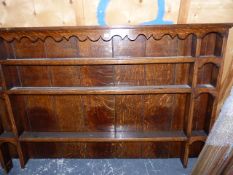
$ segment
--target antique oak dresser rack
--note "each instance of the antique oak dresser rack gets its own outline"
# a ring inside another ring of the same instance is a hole
[[[226,45],[230,24],[189,24],[183,25],[147,26],[127,27],[64,27],[42,28],[6,28],[0,29],[0,71],[1,75],[0,124],[0,159],[2,167],[8,172],[12,166],[12,157],[18,157],[23,168],[29,158],[67,157],[74,158],[160,158],[179,157],[186,168],[189,157],[198,155],[215,119]]]

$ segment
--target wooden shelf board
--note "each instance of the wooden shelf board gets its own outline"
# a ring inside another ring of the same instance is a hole
[[[197,85],[197,90],[198,94],[203,93],[209,93],[213,95],[216,95],[217,92],[215,87],[213,85],[209,84],[201,84]]]
[[[10,142],[15,140],[15,137],[13,133],[11,132],[4,132],[0,134],[0,141],[3,142],[9,142],[10,140]]]
[[[197,58],[198,64],[198,68],[201,68],[204,64],[211,63],[218,65],[220,65],[222,63],[223,59],[222,57],[214,56],[201,56]]]
[[[203,130],[193,130],[192,133],[192,137],[191,135],[190,142],[192,143],[197,141],[201,141],[204,142],[207,138],[207,133]]]
[[[6,91],[7,94],[117,94],[147,94],[168,93],[191,93],[191,87],[188,85],[166,85],[164,86],[114,86],[106,87],[108,86],[98,87],[14,87],[9,90]]]
[[[196,87],[201,88],[207,88],[214,89],[215,87],[211,84],[200,84]]]
[[[25,142],[120,142],[122,141],[127,142],[154,141],[158,141],[162,142],[171,141],[186,141],[187,139],[183,131],[156,131],[154,132],[24,132],[20,137],[20,141]]]
[[[177,56],[175,57],[115,57],[85,58],[38,58],[18,59],[10,59],[2,60],[1,59],[0,64],[9,65],[102,65],[111,64],[109,65],[116,64],[144,64],[165,63],[190,63],[194,62],[194,57],[188,56]]]

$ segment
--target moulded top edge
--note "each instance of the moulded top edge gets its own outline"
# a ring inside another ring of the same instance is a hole
[[[161,30],[162,29],[182,28],[184,29],[189,28],[196,29],[200,28],[204,28],[208,29],[209,28],[216,28],[220,27],[229,28],[233,27],[233,23],[191,23],[189,24],[177,24],[157,25],[128,25],[106,26],[60,26],[40,27],[10,27],[0,28],[0,31],[23,31],[27,30],[29,31],[34,30],[38,31],[39,30],[47,30],[45,31],[52,30],[76,30],[80,29],[91,30],[96,29],[94,30],[99,30],[118,29],[156,29],[156,28]]]
[[[94,26],[86,27],[88,26],[82,27],[78,26],[68,27],[40,27],[26,28],[28,27],[20,28],[4,28],[0,29],[0,37],[6,41],[10,42],[14,40],[20,40],[23,38],[27,38],[34,42],[38,40],[44,41],[46,38],[51,37],[56,41],[60,41],[64,39],[69,40],[71,36],[77,37],[79,41],[87,41],[85,40],[97,41],[100,39],[107,41],[111,40],[114,36],[118,36],[122,38],[122,39],[126,37],[131,40],[136,40],[140,35],[144,35],[148,40],[149,38],[160,39],[165,35],[169,35],[173,38],[177,36],[182,39],[186,38],[188,35],[193,34],[198,37],[202,37],[211,32],[215,32],[224,35],[233,24],[227,23],[220,24],[187,24],[165,25],[141,26],[124,26],[108,27]]]

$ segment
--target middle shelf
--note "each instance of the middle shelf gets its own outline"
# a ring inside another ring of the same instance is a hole
[[[103,94],[107,95],[136,94],[151,94],[172,93],[191,93],[192,89],[190,85],[167,85],[145,86],[102,86],[96,87],[98,86],[92,87],[13,87],[8,90],[5,90],[1,92],[5,92],[8,94],[19,94],[17,95],[23,94],[27,95],[34,94],[56,95],[57,94],[75,94],[86,95],[84,94],[96,95],[100,94],[105,95]],[[201,85],[197,85],[197,93],[207,93],[214,94],[217,92],[216,91],[215,87],[209,84],[199,84]]]
[[[114,95],[123,94],[148,94],[169,93],[191,93],[191,87],[188,85],[162,85],[158,86],[123,86],[93,87],[14,87],[6,91],[7,94],[116,94]]]

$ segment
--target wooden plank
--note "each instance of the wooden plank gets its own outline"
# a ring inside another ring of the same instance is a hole
[[[0,60],[0,63],[4,65],[102,65],[111,64],[109,65],[116,64],[144,64],[165,63],[190,63],[194,62],[194,58],[190,56],[178,56],[176,57],[117,57],[113,58],[111,57],[81,58],[46,58],[26,59],[12,59]]]
[[[195,164],[194,168],[192,172],[192,175],[199,175],[203,174],[203,171],[206,174],[222,174],[222,172],[218,172],[222,167],[221,167],[229,157],[227,155],[230,153],[229,148],[230,150],[229,146],[223,145],[225,146],[211,145],[206,145],[203,149],[200,155],[196,165]],[[211,159],[211,164],[210,162]]]
[[[188,138],[190,138],[192,134],[192,130],[194,113],[195,105],[195,91],[197,84],[198,63],[199,62],[195,61],[193,69],[192,83],[192,87],[193,91],[190,96],[189,100],[188,115],[185,121],[184,129],[186,134]],[[190,146],[188,142],[183,145],[183,149],[181,155],[181,160],[184,167],[187,167],[189,154],[190,150],[189,146]],[[199,38],[197,38],[195,49],[195,57],[199,57],[201,52],[201,39]]]
[[[20,72],[21,86],[50,86],[51,82],[50,84],[49,69],[47,66],[20,66],[19,68]]]
[[[203,130],[193,130],[192,132],[192,136],[190,138],[189,144],[193,144],[191,143],[200,141],[205,142],[205,141],[207,138],[207,133]]]
[[[233,5],[232,1],[226,0],[221,1],[217,0],[204,0],[206,1],[200,0],[192,0],[190,5],[189,14],[188,20],[187,23],[207,23],[205,22],[212,23],[219,23],[217,22],[224,23],[229,23],[233,22],[232,18],[233,12]]]
[[[55,114],[58,124],[57,128],[55,129],[58,131],[70,132],[85,131],[85,121],[83,113],[83,110],[82,105],[83,107],[82,101],[82,97],[79,95],[62,95],[60,96],[53,96],[54,100],[54,106]]]
[[[186,134],[189,136],[191,136],[192,128],[192,124],[194,111],[195,99],[195,95],[197,95],[193,93],[191,94],[189,110],[189,114],[187,122]],[[192,89],[196,89],[197,83],[198,64],[196,61],[194,64],[193,76],[192,81]],[[196,50],[195,56],[198,57],[200,56],[201,48],[201,40],[202,39],[198,38],[197,37]]]
[[[97,66],[84,66],[80,67],[80,86],[86,86],[84,87],[93,86],[113,86],[114,84],[114,69],[112,65],[99,65]]]
[[[82,109],[85,125],[84,131],[115,131],[115,97],[112,95],[90,95],[88,96],[82,96]],[[89,66],[85,65],[80,68],[80,85],[85,87],[90,86],[114,86],[114,69],[112,65],[103,65],[99,64],[101,65]],[[83,58],[103,58],[107,57],[108,58],[112,57],[113,53],[112,45],[112,41],[104,41],[100,38],[98,41],[94,42],[90,40],[86,40],[85,42],[78,42],[79,57]],[[115,155],[115,145],[111,143],[89,143],[85,145],[85,157],[97,157],[110,156]]]
[[[115,110],[116,108],[115,118],[116,132],[121,131],[142,131],[143,125],[142,121],[143,117],[143,97],[140,95],[120,95],[115,97]],[[122,57],[127,59],[142,58],[145,56],[145,48],[147,40],[146,40],[145,36],[139,36],[133,42],[127,38],[114,37],[112,42],[113,46],[113,57],[117,59]],[[144,64],[134,64],[132,65],[114,65],[114,71],[115,75],[114,78],[114,82],[115,86],[141,86],[145,85],[145,75]],[[116,145],[117,158],[118,157],[122,158],[126,157],[133,158],[137,157],[141,157],[141,142],[128,143],[122,142]],[[139,103],[135,103],[136,100]]]
[[[27,38],[23,38],[22,40],[13,42],[12,44],[13,44],[14,53],[16,58],[19,59],[24,58],[22,59],[35,58],[39,57],[44,58],[46,56],[45,52],[44,43],[42,41],[32,42]]]
[[[229,30],[229,36],[227,41],[227,45],[224,51],[223,49],[223,54],[225,50],[225,53],[224,60],[225,58],[223,70],[222,79],[220,83],[220,87],[219,97],[218,108],[216,113],[219,114],[220,109],[224,102],[226,98],[230,93],[230,91],[233,85],[233,78],[232,80],[233,74],[233,55],[232,51],[233,41],[233,28]]]
[[[144,114],[145,116],[143,120],[143,127],[144,131],[149,131],[170,130],[170,120],[172,107],[171,109],[172,104],[173,94],[159,94],[157,95],[148,95],[144,97]]]
[[[191,89],[189,85],[161,85],[159,86],[120,86],[100,87],[15,87],[5,91],[8,94],[45,94],[49,95],[54,94],[116,94],[114,95],[121,94],[150,94],[171,93],[190,93]]]
[[[143,111],[143,99],[144,99],[142,95],[118,95],[120,96],[116,96],[116,132],[131,131],[142,131],[143,127],[142,122],[144,114]],[[137,101],[137,103],[134,102]]]
[[[80,67],[78,66],[51,66],[50,68],[51,74],[51,78],[50,76],[51,81],[51,85],[55,87],[62,86],[68,87],[69,86],[73,87],[74,86],[80,86],[80,81],[81,83],[80,77],[81,79],[80,71]]]
[[[189,11],[191,0],[181,0],[180,3],[179,14],[177,22],[177,24],[186,24],[188,20],[189,15]]]
[[[19,133],[20,131],[18,127],[17,129],[17,124],[15,118],[12,108],[11,102],[9,97],[8,94],[4,93],[3,93],[2,97],[3,97],[5,103],[6,109],[9,119],[11,126],[12,132],[16,138],[15,144],[18,155],[20,162],[21,167],[23,168],[28,160],[28,158],[25,151],[23,149],[19,141],[18,140]],[[7,171],[12,165],[12,163],[10,159],[12,159],[8,156],[10,155],[6,155],[4,159],[3,157],[3,161],[2,159],[1,162],[5,167],[4,163],[2,163],[6,157],[7,159],[7,164],[5,168]],[[6,84],[5,78],[2,67],[1,67],[0,71],[1,80],[3,81],[2,85],[4,86],[2,87],[4,90],[7,89]],[[7,149],[5,151],[5,153],[8,154],[8,147],[5,147],[3,144],[3,149]],[[1,151],[2,153],[2,149],[1,147]]]
[[[120,95],[115,97],[116,119],[116,132],[125,132],[123,131],[130,132],[142,132],[143,128],[143,121],[144,115],[143,111],[144,101],[143,103],[144,98],[143,95]],[[142,156],[141,142],[119,142],[116,147],[117,149],[117,157],[122,158],[138,158]],[[134,82],[131,79],[130,83]]]
[[[10,88],[14,86],[20,86],[20,80],[18,76],[18,74],[17,67],[15,66],[6,66],[2,65],[2,76],[4,76],[5,80],[4,86],[6,87],[4,88]]]
[[[220,95],[221,89],[222,88],[221,85],[222,79],[224,78],[223,76],[224,66],[226,59],[224,59],[223,63],[222,64],[220,68],[219,67],[218,76],[216,78],[216,86],[217,92],[218,90],[216,97],[215,95],[215,99],[213,103],[213,106],[210,119],[209,121],[209,125],[208,125],[206,130],[209,131],[210,131],[217,117],[218,113],[217,113],[218,111],[217,110],[219,102],[221,97],[220,98],[221,93]],[[228,34],[223,38],[222,47],[222,57],[225,58],[225,55],[226,57],[227,42],[227,38]]]
[[[1,120],[0,129],[0,133],[6,131],[12,131],[11,127],[11,123],[10,123],[6,109],[6,108],[5,104],[4,99],[0,99],[0,122]],[[1,92],[2,88],[0,91],[0,94],[2,94],[2,90]]]
[[[169,35],[164,35],[162,39],[158,40],[153,39],[155,38],[150,38],[147,40],[145,49],[146,55],[144,56],[155,57],[172,57],[177,56],[178,49],[177,48],[178,43],[178,39],[177,37],[173,38]],[[168,47],[163,47],[165,45]]]
[[[162,142],[171,141],[185,141],[186,137],[182,131],[164,131],[160,132],[159,131],[155,132],[24,132],[20,137],[20,141],[27,142],[123,142],[121,141],[127,142],[131,142],[131,141],[135,142],[142,141],[164,141]]]
[[[176,94],[159,94],[157,95],[148,95],[144,97],[144,107],[143,130],[146,131],[167,130],[171,130],[171,124],[174,117],[172,113],[173,109],[172,105],[175,95]],[[176,68],[178,64],[173,64],[166,63],[162,64],[155,64],[145,65],[145,77],[146,85],[173,85],[177,83],[175,81],[176,77]],[[148,39],[146,46],[146,56],[154,57],[158,56],[159,57],[174,57],[178,56],[178,38],[176,37],[173,38],[166,34],[161,40],[156,40],[152,38]],[[142,150],[144,150],[142,153],[143,156],[152,158],[155,157],[165,158],[169,157],[171,150],[177,155],[177,149],[176,151],[171,147],[171,143],[163,144],[165,143],[158,143],[151,142],[147,143],[142,143]],[[166,48],[162,47],[164,45],[168,46]],[[185,84],[189,82],[184,82]]]
[[[83,113],[85,121],[85,131],[94,131],[98,132],[111,131],[115,131],[115,103],[114,96],[112,95],[87,95],[83,96],[82,95],[83,107]]]
[[[76,37],[70,37],[69,40],[63,40],[59,42],[54,41],[54,39],[50,37],[48,37],[44,43],[44,45],[46,53],[46,57],[49,58],[54,58],[58,57],[62,58],[77,57],[79,52],[78,48],[77,47],[78,41]]]
[[[126,37],[122,39],[121,37],[117,36],[116,35],[113,39],[113,56],[116,57],[143,57],[145,54],[145,49],[147,40],[146,40],[145,36],[138,36],[135,40],[134,42],[133,42]]]
[[[16,140],[16,138],[12,132],[2,132],[4,133],[0,134],[0,142],[15,142]]]
[[[53,131],[59,128],[59,126],[56,115],[55,110],[53,103],[53,97],[51,96],[46,95],[41,98],[40,96],[36,95],[28,95],[27,98],[27,102],[25,112],[27,116],[29,123],[30,128],[28,129],[31,131],[46,131],[46,128],[48,128],[48,131]],[[23,98],[24,96],[20,97]]]
[[[21,145],[18,141],[18,137],[19,133],[17,129],[16,123],[15,122],[14,115],[12,109],[11,103],[8,95],[7,94],[3,94],[3,97],[5,100],[7,111],[11,122],[12,130],[14,134],[17,138],[17,140],[16,147],[20,162],[21,167],[23,168],[26,164],[27,160],[28,162],[28,156],[27,158],[26,153],[23,149]]]
[[[144,80],[145,74],[144,65],[115,65],[114,68],[115,75],[114,80],[115,78],[115,86],[141,86],[145,85],[145,78]]]

